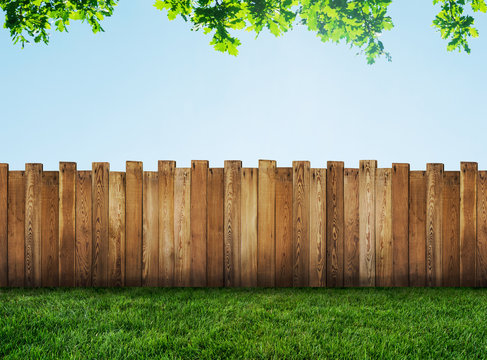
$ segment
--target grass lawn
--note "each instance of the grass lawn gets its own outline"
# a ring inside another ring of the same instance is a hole
[[[135,288],[131,289],[0,289],[0,359],[50,358],[109,359],[124,358],[193,358],[197,359],[234,358],[361,358],[419,358],[461,358],[470,359],[487,357],[487,289],[198,289],[158,289]]]

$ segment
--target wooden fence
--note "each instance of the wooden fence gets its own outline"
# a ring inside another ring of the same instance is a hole
[[[258,168],[242,168],[242,161],[225,161],[225,168],[209,168],[207,161],[193,161],[190,168],[176,168],[175,161],[159,161],[157,172],[143,171],[142,162],[126,162],[126,172],[110,172],[108,163],[93,163],[92,171],[78,171],[75,163],[60,163],[60,171],[43,171],[43,164],[26,164],[25,171],[9,171],[8,164],[0,164],[0,286],[22,287],[55,286],[193,286],[270,287],[415,286],[487,286],[487,171],[478,171],[476,163],[461,163],[460,171],[444,171],[443,164],[427,164],[427,171],[410,171],[409,164],[393,164],[391,168],[377,168],[377,161],[361,160],[359,169],[344,168],[344,162],[328,162],[326,169],[311,168],[308,161],[293,161],[293,167],[276,168],[276,161],[260,160]]]

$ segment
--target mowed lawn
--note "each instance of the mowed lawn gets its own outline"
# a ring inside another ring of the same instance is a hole
[[[196,359],[241,358],[249,359],[268,358],[304,359],[317,358],[374,359],[429,358],[487,358],[487,290],[481,289],[193,289],[161,289],[134,288],[126,289],[0,289],[0,359],[57,358],[95,359],[140,358],[191,358]]]

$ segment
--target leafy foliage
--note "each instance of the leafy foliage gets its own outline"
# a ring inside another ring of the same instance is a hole
[[[235,34],[239,30],[254,32],[257,36],[265,29],[277,37],[299,25],[304,25],[324,42],[346,43],[363,53],[369,64],[374,63],[378,57],[383,56],[390,60],[390,55],[384,49],[384,44],[379,40],[380,34],[393,28],[393,22],[387,12],[392,0],[155,0],[154,6],[158,9],[166,11],[169,19],[173,20],[179,17],[192,24],[192,30],[201,30],[206,34],[212,34],[211,44],[217,50],[234,55],[238,54],[238,47],[241,43]],[[31,41],[48,43],[51,26],[61,32],[66,31],[72,20],[86,21],[95,33],[103,30],[99,22],[111,15],[118,0],[0,0],[0,7],[5,13],[4,27],[9,29],[14,43],[19,42],[23,45]],[[474,17],[466,12],[487,12],[486,0],[433,0],[433,5],[440,5],[440,10],[433,22],[433,26],[439,31],[442,38],[448,41],[447,49],[463,51],[470,53],[469,38],[478,36],[478,31],[474,26]]]

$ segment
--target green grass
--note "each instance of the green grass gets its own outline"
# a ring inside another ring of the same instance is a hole
[[[487,357],[487,290],[481,289],[223,289],[139,289],[0,289],[0,358],[9,359],[46,358],[110,359],[123,358],[187,358],[204,359],[227,358],[359,358],[419,358],[461,358],[470,359]]]

